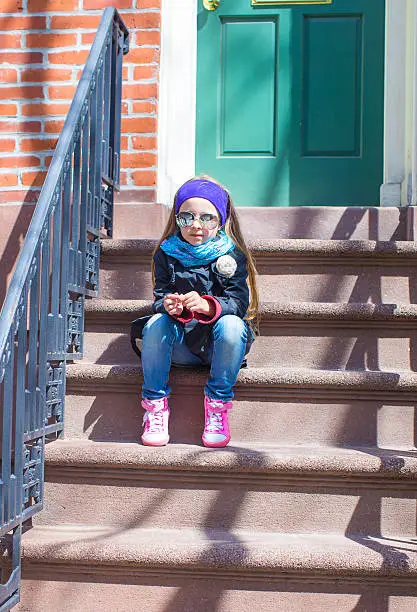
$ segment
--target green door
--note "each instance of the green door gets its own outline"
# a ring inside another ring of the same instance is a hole
[[[321,3],[296,0],[287,3],[265,0],[262,4],[249,0],[222,0],[215,11],[206,11],[199,0],[198,25],[196,151],[196,171],[213,176],[230,188],[236,204],[265,206],[378,205],[383,161],[384,35],[385,0],[336,0]]]

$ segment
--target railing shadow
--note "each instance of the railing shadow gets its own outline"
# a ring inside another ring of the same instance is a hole
[[[390,572],[406,571],[409,567],[409,557],[407,554],[406,541],[383,537],[379,528],[382,521],[381,511],[382,501],[382,497],[380,507],[373,510],[378,514],[374,519],[373,537],[363,532],[363,523],[368,511],[368,506],[366,495],[363,495],[359,501],[346,531],[346,537],[361,545],[373,550],[381,556],[381,570],[387,570],[388,576]],[[392,609],[390,605],[390,593],[385,593],[381,591],[362,595],[358,603],[353,610],[355,612],[368,612],[371,610],[378,612],[388,612]],[[393,544],[396,540],[397,545]],[[401,459],[397,460],[401,463]],[[415,549],[410,552],[415,552]]]
[[[180,522],[189,513],[188,520],[194,522],[196,512],[201,518],[196,530],[199,541],[204,538],[201,552],[193,557],[193,567],[213,568],[205,577],[189,571],[187,562],[181,574],[182,560],[181,551],[174,551],[167,531],[166,552],[169,558],[173,553],[178,562],[172,575],[167,568],[165,576],[157,566],[150,566],[144,575],[139,571],[124,577],[106,573],[105,566],[101,571],[99,582],[137,586],[168,588],[172,591],[156,609],[168,612],[193,612],[203,608],[213,611],[223,609],[229,595],[234,602],[237,592],[244,602],[245,594],[256,590],[258,601],[273,604],[273,609],[285,611],[303,609],[295,607],[292,597],[299,599],[301,606],[306,604],[302,596],[312,598],[316,596],[347,598],[342,609],[369,612],[388,612],[390,596],[410,596],[410,592],[395,584],[385,589],[366,584],[359,579],[342,583],[338,577],[335,581],[324,581],[320,578],[298,580],[285,575],[260,582],[238,578],[232,574],[229,579],[230,563],[237,569],[244,566],[250,552],[239,536],[239,516],[253,489],[237,484],[230,488],[221,483],[222,477],[220,473],[218,480],[207,484],[202,481],[196,486],[214,493],[205,513],[195,508],[198,500],[194,500],[194,509],[181,507]],[[175,472],[164,490],[158,490],[157,482],[137,481],[139,502],[142,486],[154,488],[152,497],[140,505],[140,509],[126,520],[120,520],[116,527],[109,527],[97,534],[81,536],[77,541],[83,551],[87,545],[87,556],[107,547],[115,536],[125,534],[124,542],[128,542],[138,528],[158,527],[161,522],[161,507],[165,506],[162,515],[171,507],[175,524],[177,510],[171,489],[192,490],[193,486],[182,481]],[[377,509],[374,519],[369,516],[374,513],[373,499],[361,498],[346,530],[346,536],[357,544],[369,547],[381,556],[381,570],[406,570],[408,566],[407,546],[403,539],[383,538],[379,529],[371,537],[363,526],[373,520],[377,526],[380,522],[380,513]],[[251,455],[251,462],[261,471],[266,462],[264,451],[232,446],[224,450],[198,449],[188,454],[189,464],[212,453],[234,453],[234,469],[247,469],[248,451]],[[67,595],[75,605],[79,583],[97,580],[87,574],[72,574],[73,583],[66,588]],[[64,543],[52,546],[51,553],[65,555],[68,544]],[[261,476],[258,491],[269,491],[269,485],[262,483]],[[134,610],[136,605],[123,603],[121,610]],[[287,604],[276,604],[277,592]],[[165,449],[147,449],[152,452],[163,453]],[[260,510],[259,522],[267,519]],[[90,611],[102,609],[100,603]],[[67,580],[59,575],[53,580]],[[123,559],[123,553],[119,550],[119,560]],[[35,608],[31,612],[41,612]]]
[[[378,508],[373,502],[373,508],[371,526],[369,522],[369,504],[366,493],[361,496],[345,533],[347,538],[378,553],[381,557],[381,570],[407,570],[409,563],[406,542],[414,542],[409,536],[416,533],[414,524],[414,533],[400,540],[386,538],[381,532],[383,504],[383,492],[381,494]],[[350,239],[358,224],[368,211],[369,217],[369,239],[379,241],[377,211],[363,209],[353,214],[348,210],[342,216],[333,233],[332,239]],[[356,341],[346,365],[346,369],[363,360],[363,370],[379,371],[380,367],[377,340],[364,339],[359,337]],[[380,279],[369,283],[367,277],[363,275],[358,277],[351,292],[349,302],[362,302],[380,303],[385,302]],[[390,610],[390,597],[387,592],[371,590],[363,593],[353,610],[357,612],[386,612]],[[416,457],[417,450],[410,447],[409,451],[392,451],[392,456],[385,460],[389,468],[398,473],[404,465],[404,456]],[[382,402],[378,410],[372,412],[375,421],[373,429],[375,433],[374,451],[371,446],[356,448],[361,452],[381,457],[381,451],[378,447],[378,414],[383,408]],[[398,226],[393,231],[391,240],[406,239],[404,233],[407,211],[399,211]],[[340,438],[345,439],[345,430],[350,427],[351,420],[356,418],[356,409],[352,406],[340,428]],[[411,333],[410,344],[410,369],[416,371],[415,363],[417,350],[415,341]],[[409,280],[410,303],[417,303],[417,293],[410,277]],[[416,446],[417,434],[417,410],[414,406],[414,446]],[[328,294],[329,288],[324,285],[320,302]],[[381,470],[385,467],[381,459]]]

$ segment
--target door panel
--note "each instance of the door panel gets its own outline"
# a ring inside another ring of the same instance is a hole
[[[275,67],[277,63],[276,45],[277,41],[277,19],[249,21],[223,20],[220,25],[221,55],[222,59],[220,81],[220,155],[238,155],[242,156],[265,155],[275,156],[275,119],[277,111],[277,101],[275,83]],[[255,86],[251,96],[241,95],[248,88],[248,75],[257,75]],[[236,106],[240,109],[236,113]]]
[[[361,76],[363,68],[362,39],[362,19],[357,16],[324,18],[311,16],[304,19],[303,28],[303,45],[304,49],[301,86],[302,94],[302,105],[301,118],[303,147],[301,153],[302,157],[317,156],[341,156],[358,157],[360,153],[360,121],[362,114],[362,85]],[[322,62],[323,56],[328,61]],[[328,93],[323,97],[322,92]]]
[[[196,171],[210,174],[229,186],[238,205],[377,205],[382,178],[383,118],[384,0],[333,0],[332,4],[251,5],[249,0],[222,0],[219,9],[211,12],[199,8],[198,37]]]

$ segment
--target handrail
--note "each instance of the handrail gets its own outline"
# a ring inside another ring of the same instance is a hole
[[[44,448],[46,436],[56,435],[63,430],[66,361],[83,357],[84,297],[97,295],[100,243],[103,232],[112,237],[114,191],[119,189],[122,61],[129,48],[129,32],[115,8],[107,8],[104,12],[62,130],[4,301],[0,316],[0,398],[1,420],[0,529],[1,545],[9,550],[11,559],[9,571],[1,567],[0,612],[9,610],[19,601],[20,579],[20,543],[22,523],[42,508],[43,498]]]
[[[66,159],[76,132],[76,126],[81,112],[85,113],[85,106],[91,88],[92,78],[97,68],[103,46],[114,18],[114,14],[119,15],[114,8],[106,8],[89,55],[63,127],[42,189],[11,281],[7,293],[1,312],[0,329],[0,354],[2,354],[6,345],[7,333],[15,315],[22,289],[20,280],[28,275],[33,255],[34,249],[40,238],[42,229],[51,206],[51,196],[53,192],[55,199],[63,164],[63,160]],[[128,30],[119,16],[119,21],[127,40],[128,38]]]

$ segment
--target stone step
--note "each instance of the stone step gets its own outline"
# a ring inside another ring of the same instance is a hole
[[[372,304],[285,303],[261,303],[260,308],[260,333],[250,351],[248,362],[250,366],[281,366],[330,369],[413,370],[417,370],[417,356],[414,349],[417,345],[417,305]],[[84,358],[87,362],[105,364],[124,364],[137,362],[137,357],[130,347],[129,326],[134,318],[151,313],[151,302],[143,300],[97,300],[89,300],[86,305],[86,331],[84,343]]]
[[[180,530],[172,529],[145,529],[134,524],[127,529],[100,526],[62,525],[58,527],[37,527],[24,534],[22,546],[24,583],[21,606],[31,605],[30,610],[65,609],[56,604],[71,599],[71,610],[134,610],[147,594],[150,604],[146,609],[155,611],[192,612],[203,608],[224,612],[238,609],[249,612],[256,605],[265,604],[266,611],[311,609],[324,612],[350,610],[354,601],[365,610],[412,611],[413,597],[417,596],[417,543],[410,538],[354,537],[277,533],[273,534],[231,529]],[[109,606],[105,591],[100,591],[98,602],[85,596],[89,584],[97,594],[97,585],[112,585]],[[159,586],[156,599],[152,598],[152,587]],[[313,608],[304,608],[305,602],[312,602]],[[383,602],[387,604],[385,608],[374,607]],[[330,607],[339,601],[343,607]],[[117,606],[116,593],[123,607]],[[131,607],[124,607],[129,596]],[[92,602],[93,607],[86,606],[86,601]],[[288,601],[290,607],[281,607]],[[240,602],[242,607],[233,607]],[[73,586],[68,590],[70,580]]]
[[[252,580],[248,585],[244,579],[222,581],[221,572],[214,579],[199,575],[186,579],[171,571],[155,576],[150,572],[145,574],[143,578],[116,578],[110,576],[107,583],[92,582],[96,577],[74,575],[74,582],[69,569],[66,579],[61,575],[58,580],[48,580],[32,567],[30,573],[23,570],[23,575],[38,575],[39,579],[22,579],[21,603],[14,608],[18,612],[44,612],[48,610],[63,612],[101,612],[105,611],[136,612],[139,602],[146,602],[146,612],[196,612],[202,610],[221,612],[251,612],[259,607],[264,612],[350,612],[354,610],[368,612],[415,612],[416,590],[411,587],[396,587],[391,579],[388,584],[375,586],[369,581],[346,581],[343,585],[337,581],[329,581],[317,576],[312,582],[305,578],[299,579],[268,580],[255,584]]]
[[[280,321],[305,322],[317,321],[348,322],[366,321],[367,325],[373,322],[406,322],[414,324],[417,318],[417,304],[407,304],[403,305],[396,302],[387,304],[359,303],[308,303],[298,302],[292,303],[276,301],[272,302],[261,302],[259,306],[260,323],[265,325]],[[151,314],[152,300],[106,299],[94,299],[85,301],[86,325],[94,323],[107,324],[109,329],[129,324],[133,318]]]
[[[233,442],[265,443],[291,445],[377,446],[382,448],[415,449],[415,409],[417,394],[417,374],[406,372],[335,371],[279,368],[248,368],[239,372],[236,388],[236,397],[230,415]],[[87,438],[98,441],[135,442],[139,436],[143,412],[139,405],[142,380],[141,367],[129,365],[117,366],[81,363],[67,367],[66,425],[64,434],[69,438]],[[200,444],[203,424],[203,389],[207,374],[207,369],[172,368],[170,376],[172,391],[170,402],[172,413],[170,432],[172,442]]]
[[[417,244],[411,241],[388,242],[335,240],[259,240],[249,245],[257,263],[259,292],[262,301],[299,302],[362,302],[406,304],[417,303]],[[156,240],[109,240],[102,243],[100,282],[100,296],[104,298],[152,299],[151,269],[150,265],[152,252],[156,245]]]
[[[264,207],[254,206],[252,207],[238,207],[237,211],[242,232],[246,240],[255,239],[334,239],[395,241],[404,240],[412,240],[415,223],[415,212],[413,207],[339,207],[335,206],[321,207]],[[158,239],[162,234],[170,212],[170,207],[155,203],[149,204],[134,202],[116,204],[114,208],[114,237],[132,239],[153,237]],[[142,222],[146,218],[146,225]]]
[[[286,239],[367,240],[391,241],[412,240],[415,215],[414,207],[340,207],[336,206],[298,207],[255,207],[241,207],[237,209],[242,232],[247,240],[268,239]]]
[[[290,447],[284,448],[256,445],[234,446],[218,451],[187,445],[171,445],[162,449],[150,449],[137,444],[99,443],[67,440],[49,444],[46,449],[45,488],[45,502],[43,511],[33,519],[36,525],[59,525],[64,523],[114,526],[126,530],[134,524],[147,528],[204,529],[227,528],[274,532],[409,537],[415,536],[415,513],[417,494],[417,455],[405,452],[384,451],[374,448],[354,449]],[[77,504],[68,504],[69,499],[77,500]]]

